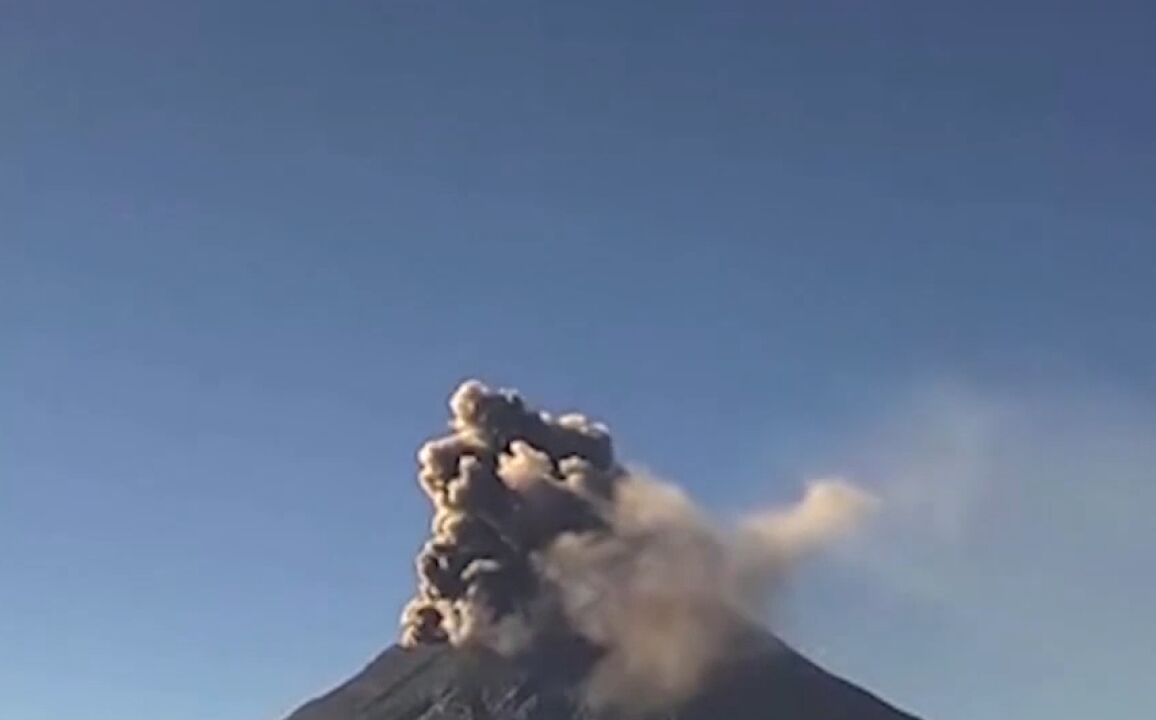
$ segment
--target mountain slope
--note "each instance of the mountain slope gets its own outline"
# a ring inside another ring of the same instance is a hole
[[[566,720],[597,717],[577,703],[583,663],[578,655],[562,652],[515,663],[488,651],[437,645],[412,648],[390,647],[350,680],[297,710],[287,720],[451,720]],[[869,693],[829,673],[792,650],[766,638],[729,660],[692,699],[661,717],[666,720],[916,720]]]

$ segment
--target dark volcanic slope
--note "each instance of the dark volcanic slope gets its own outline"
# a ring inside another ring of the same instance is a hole
[[[577,665],[563,661],[512,662],[485,651],[466,650],[443,645],[407,649],[391,647],[348,682],[297,710],[286,720],[564,720],[590,717],[575,702],[578,685]],[[661,716],[665,720],[914,720],[913,716],[897,710],[867,692],[823,670],[787,647],[766,643],[729,664],[703,691],[677,711]]]

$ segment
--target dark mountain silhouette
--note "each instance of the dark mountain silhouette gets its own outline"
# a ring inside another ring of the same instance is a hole
[[[579,702],[583,671],[588,665],[588,655],[580,648],[567,648],[563,643],[519,660],[511,660],[484,649],[429,645],[407,648],[392,646],[346,683],[297,709],[287,720],[595,720],[618,717],[611,713],[595,714]],[[702,689],[687,701],[650,720],[913,720],[914,716],[898,710],[868,692],[829,673],[770,636],[756,631],[746,648],[738,648],[714,673]]]

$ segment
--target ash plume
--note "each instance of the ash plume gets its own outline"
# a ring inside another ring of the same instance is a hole
[[[556,417],[530,410],[514,391],[493,391],[476,380],[462,384],[451,398],[450,434],[427,443],[419,453],[421,485],[435,506],[431,535],[418,556],[419,591],[402,613],[402,643],[479,643],[511,656],[532,647],[537,639],[560,624],[601,652],[586,681],[586,702],[595,709],[612,708],[623,713],[646,712],[677,704],[693,693],[744,626],[758,623],[770,593],[794,562],[852,527],[878,501],[853,486],[838,480],[814,481],[796,506],[754,513],[730,527],[718,527],[679,488],[616,462],[608,429],[577,414]]]
[[[533,555],[564,531],[596,528],[602,524],[594,506],[611,501],[613,486],[623,471],[615,464],[608,430],[576,413],[556,417],[529,410],[513,391],[493,391],[476,380],[461,384],[450,400],[450,434],[427,442],[419,451],[419,482],[434,506],[431,535],[416,559],[419,582],[418,595],[404,608],[402,620],[402,643],[445,642],[461,643],[490,636],[501,622],[516,626],[518,616],[528,614],[541,586],[532,564]]]

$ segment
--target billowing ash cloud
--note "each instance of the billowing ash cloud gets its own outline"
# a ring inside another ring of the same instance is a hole
[[[590,705],[649,711],[681,700],[694,690],[727,646],[734,631],[757,620],[771,590],[794,561],[851,527],[877,501],[854,486],[835,480],[813,482],[797,506],[753,514],[729,529],[716,528],[680,489],[616,462],[607,428],[578,415],[551,416],[529,410],[515,392],[495,392],[475,380],[462,384],[451,399],[451,434],[428,442],[419,452],[421,484],[435,505],[432,535],[418,556],[419,590],[402,614],[402,644],[435,642],[480,643],[507,654],[529,649],[539,635],[560,623],[602,651],[587,684]]]
[[[403,611],[403,644],[446,641],[461,643],[495,632],[495,624],[527,614],[541,590],[541,580],[533,567],[534,556],[562,533],[605,527],[597,506],[612,503],[614,485],[623,472],[615,463],[607,429],[573,413],[556,418],[529,410],[514,392],[494,392],[476,380],[463,383],[451,397],[451,433],[424,444],[419,453],[421,485],[434,505],[432,535],[418,556],[419,592]]]

